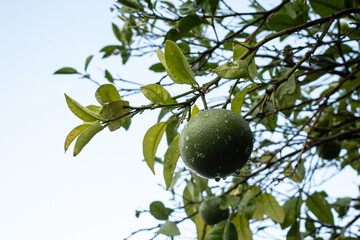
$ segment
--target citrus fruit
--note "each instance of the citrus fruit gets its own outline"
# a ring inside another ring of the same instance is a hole
[[[220,204],[221,198],[217,197],[210,197],[206,199],[200,204],[199,210],[199,214],[200,216],[206,224],[210,225],[214,225],[223,220],[227,219],[229,215],[229,209],[223,209],[225,210],[220,209]]]
[[[193,117],[185,126],[180,135],[179,144],[180,155],[185,164],[190,170],[199,175],[206,178],[214,178],[218,180],[239,171],[245,165],[249,158],[253,148],[253,135],[247,122],[239,115],[229,110],[221,109],[212,109],[203,111]]]
[[[341,145],[339,141],[339,140],[334,139],[336,140],[331,140],[320,144],[318,147],[317,151],[319,156],[320,157],[324,159],[330,160],[338,157],[341,150]]]

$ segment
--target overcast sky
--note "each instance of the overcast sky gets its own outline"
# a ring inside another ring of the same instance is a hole
[[[34,239],[39,240],[75,240],[121,239],[137,228],[155,226],[150,217],[135,219],[135,209],[148,208],[151,201],[167,199],[167,193],[156,183],[162,183],[161,174],[154,177],[142,159],[142,139],[147,129],[157,121],[154,113],[145,113],[135,120],[136,129],[128,133],[123,130],[111,133],[107,130],[95,137],[77,158],[72,157],[72,146],[66,155],[63,149],[65,137],[70,130],[81,123],[68,109],[65,102],[64,92],[85,105],[96,103],[94,93],[97,87],[88,81],[69,76],[52,76],[53,72],[61,67],[68,66],[83,70],[85,60],[88,55],[95,54],[106,44],[117,43],[111,29],[112,15],[109,10],[112,0],[101,1],[93,0],[78,0],[50,1],[38,0],[28,1],[4,1],[0,8],[0,71],[1,75],[0,102],[2,113],[0,128],[1,137],[0,154],[0,240]],[[130,61],[130,66],[108,65],[121,73],[123,78],[142,78],[146,75]],[[89,68],[92,72],[100,72],[98,54]],[[142,64],[145,73],[150,62],[142,62],[137,59],[137,64]]]

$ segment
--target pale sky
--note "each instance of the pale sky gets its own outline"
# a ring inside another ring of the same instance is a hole
[[[39,240],[73,240],[122,239],[138,228],[154,226],[157,222],[152,221],[152,217],[135,218],[135,209],[147,209],[152,201],[168,199],[168,194],[156,183],[163,183],[160,173],[154,177],[142,159],[142,139],[147,129],[157,121],[154,113],[146,113],[134,120],[133,131],[129,132],[122,130],[112,133],[106,130],[94,138],[78,157],[72,157],[72,146],[65,155],[63,148],[65,138],[70,130],[81,123],[67,108],[64,96],[64,92],[85,105],[96,103],[94,94],[97,87],[88,81],[71,76],[52,76],[53,72],[61,67],[68,66],[83,70],[85,59],[91,54],[96,54],[106,44],[117,43],[111,28],[112,15],[108,9],[113,1],[80,0],[48,1],[41,0],[27,1],[3,1],[0,8],[0,62],[1,82],[0,99],[3,115],[0,126],[1,137],[0,158],[0,240],[34,239]],[[125,78],[150,76],[147,70],[149,62],[142,62],[136,59],[137,63],[142,65],[143,69],[135,66],[134,62],[130,62],[130,66],[109,65]],[[99,73],[99,54],[88,68],[92,71]],[[146,81],[157,81],[153,78]]]

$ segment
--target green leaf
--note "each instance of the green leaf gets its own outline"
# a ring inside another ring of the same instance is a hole
[[[183,202],[185,207],[184,209],[187,215],[187,216],[191,216],[198,210],[199,206],[199,204],[194,204],[194,202],[196,202],[200,200],[199,192],[197,185],[192,181],[188,181],[186,180],[187,185],[186,186],[183,193]]]
[[[194,75],[186,59],[181,50],[173,41],[167,40],[165,44],[165,59],[166,65],[175,79],[176,79],[178,83],[193,85],[197,85]]]
[[[170,144],[164,156],[163,174],[166,186],[166,190],[168,190],[171,184],[173,177],[174,171],[176,167],[180,154],[179,147],[179,135],[180,137],[179,133],[173,140]]]
[[[351,204],[352,199],[348,197],[344,197],[346,198],[338,198],[334,204],[334,208],[339,215],[340,218],[344,217],[347,213],[350,207],[350,202]]]
[[[126,130],[128,130],[131,124],[131,117],[127,117],[125,121],[122,125],[122,127]]]
[[[143,155],[147,164],[153,173],[155,174],[154,168],[154,164],[155,156],[158,146],[166,128],[166,122],[159,122],[150,128],[146,133],[143,140]]]
[[[77,156],[81,151],[95,135],[99,132],[104,129],[104,126],[103,126],[98,123],[96,123],[86,128],[79,136],[76,141],[74,149],[73,156]]]
[[[252,217],[254,219],[258,221],[262,220],[264,217],[265,211],[264,202],[264,198],[262,194],[259,194],[255,199],[255,204],[256,208]],[[252,189],[253,194],[256,195],[256,190]]]
[[[138,10],[143,10],[144,7],[137,1],[135,0],[117,0],[117,2],[127,7],[132,8]]]
[[[273,30],[278,31],[279,31],[290,28],[295,26],[293,18],[290,16],[286,14],[278,13],[279,14],[275,14],[268,22],[269,27]]]
[[[194,14],[190,14],[180,19],[177,23],[173,28],[169,30],[165,36],[165,40],[177,41],[185,36],[194,28],[198,26],[202,23],[202,20],[198,15]]]
[[[191,117],[193,117],[199,113],[200,113],[200,109],[198,108],[196,104],[194,104],[194,105],[191,112]]]
[[[297,87],[296,80],[294,74],[292,74],[287,81],[286,81],[279,85],[279,86],[276,91],[276,95],[275,95],[277,99],[281,99],[282,98],[286,95],[293,95],[296,91]],[[279,76],[280,80],[281,79],[286,76],[286,75],[290,69],[286,68],[285,70],[284,68]]]
[[[299,218],[300,216],[300,208],[302,204],[302,201],[301,196],[299,197],[292,197],[288,199],[283,206],[284,211],[285,213],[285,217],[283,223],[281,223],[281,228],[284,229],[292,225],[296,222],[296,218]]]
[[[160,122],[164,116],[165,117],[169,112],[170,114],[170,110],[163,108],[162,108],[160,112],[158,117],[157,122]]]
[[[197,239],[204,239],[203,235],[205,237],[210,230],[212,228],[208,225],[204,223],[204,222],[201,218],[199,214],[196,214],[195,216],[190,219],[193,220],[196,226],[197,234]]]
[[[165,133],[166,133],[167,144],[170,145],[173,140],[178,134],[177,129],[179,121],[173,118],[174,119],[169,119],[168,122]]]
[[[261,162],[268,162],[270,160],[271,163],[277,162],[278,160],[276,156],[277,155],[273,156],[273,153],[268,151],[265,151],[261,157]]]
[[[67,136],[65,140],[64,148],[66,153],[68,148],[75,138],[87,128],[91,126],[91,124],[83,124],[76,127],[71,131],[70,132]]]
[[[105,77],[109,82],[113,83],[114,81],[114,79],[110,72],[107,70],[105,70]]]
[[[303,238],[301,236],[299,229],[299,224],[297,221],[295,224],[291,225],[291,227],[288,232],[286,238],[288,240],[302,240]]]
[[[164,67],[169,77],[172,81],[176,83],[180,84],[182,83],[178,81],[172,74],[170,70],[167,66],[165,59],[165,54],[159,49],[157,49],[156,54],[157,52],[157,56],[160,61]]]
[[[100,115],[105,121],[109,121],[108,126],[110,131],[114,131],[121,127],[124,123],[126,121],[127,115],[125,114],[129,113],[129,102],[120,100],[118,101],[110,102],[103,107],[100,113]]]
[[[112,29],[115,36],[118,40],[118,41],[123,42],[124,42],[124,37],[123,39],[122,33],[118,26],[113,23],[112,24]]]
[[[150,211],[151,215],[155,217],[156,219],[161,220],[167,220],[170,215],[173,211],[173,209],[167,208],[166,208],[162,202],[158,201],[155,201],[150,204]]]
[[[63,67],[65,68],[62,68],[58,70],[55,72],[53,73],[56,74],[78,74],[77,70],[73,69],[75,68],[67,67]]]
[[[66,101],[69,108],[76,116],[84,121],[89,122],[93,122],[97,120],[101,120],[99,116],[95,113],[88,109],[89,108],[84,107],[74,100],[65,94]]]
[[[249,227],[248,218],[242,215],[237,215],[233,218],[233,222],[236,228],[239,240],[252,240],[252,233]]]
[[[248,88],[248,87],[237,93],[231,103],[231,111],[232,111],[240,115],[241,114],[241,110],[243,103],[245,99],[245,97],[250,88]]]
[[[149,69],[152,71],[157,72],[165,72],[166,70],[162,63],[155,63],[157,64],[153,64],[152,67],[151,65]]]
[[[180,235],[180,232],[175,222],[166,221],[161,227],[158,231],[157,233],[162,234],[173,237],[173,236]]]
[[[210,7],[210,12],[213,16],[214,15],[216,11],[219,4],[219,0],[207,0],[208,7],[209,5]]]
[[[329,205],[321,194],[317,192],[316,192],[307,198],[306,204],[311,212],[317,217],[319,221],[330,224],[334,224],[333,214],[332,214],[331,210],[331,206]]]
[[[250,45],[246,42],[233,42],[232,46],[233,52],[233,62],[235,62],[237,60],[249,49]],[[255,53],[256,52],[254,52],[245,58],[245,60],[249,65],[251,58],[252,60]]]
[[[253,216],[257,206],[256,207],[256,202],[255,197],[252,191],[250,190],[248,190],[243,197],[239,203],[237,207],[238,211],[239,214],[244,216],[248,219],[249,219]]]
[[[221,198],[219,208],[222,210],[228,209],[229,207],[233,208],[237,206],[238,205],[240,200],[239,197],[231,195],[226,195]]]
[[[265,212],[266,215],[274,221],[280,223],[282,223],[284,220],[285,216],[284,209],[280,206],[276,200],[271,194],[266,193],[264,194],[263,195],[263,201]]]
[[[112,84],[103,84],[105,85],[101,85],[96,91],[95,96],[98,102],[102,105],[104,105],[108,103],[121,100],[120,94],[119,93],[115,86]]]
[[[215,73],[220,77],[226,79],[236,79],[243,78],[248,76],[248,65],[246,60],[238,60],[231,63],[226,63],[221,65],[214,69],[211,69],[211,71]]]
[[[343,10],[349,6],[346,6],[346,1],[344,0],[338,1],[340,0],[309,0],[310,4],[314,11],[322,17],[330,16],[332,14],[339,11]]]
[[[155,104],[163,104],[161,105],[171,104],[175,102],[172,98],[168,91],[162,86],[158,84],[151,84],[144,86],[140,87],[141,90],[145,97],[149,100]]]
[[[85,62],[85,66],[84,69],[86,73],[88,66],[93,58],[93,55],[89,55],[91,56],[88,56]]]
[[[238,238],[237,232],[235,227],[233,223],[229,221],[225,220],[224,220],[214,226],[208,233],[205,238],[205,240],[237,240]]]

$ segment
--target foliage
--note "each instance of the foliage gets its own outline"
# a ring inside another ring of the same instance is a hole
[[[318,185],[347,168],[360,174],[360,72],[359,44],[360,36],[360,9],[358,0],[300,0],[266,1],[194,0],[190,1],[140,0],[117,0],[110,10],[119,17],[111,25],[118,44],[106,46],[99,51],[103,58],[121,57],[123,65],[133,58],[156,53],[159,60],[149,67],[149,71],[163,74],[151,84],[147,85],[119,78],[108,70],[104,70],[104,83],[100,85],[95,95],[100,106],[83,106],[65,94],[67,106],[83,122],[69,133],[65,142],[65,151],[75,140],[74,155],[78,154],[94,136],[106,128],[113,131],[123,128],[128,129],[132,119],[144,111],[159,109],[159,120],[145,134],[143,145],[144,158],[153,173],[155,164],[163,164],[164,186],[172,192],[173,198],[163,202],[158,201],[151,203],[149,212],[160,223],[155,227],[134,232],[128,239],[143,231],[154,234],[154,238],[164,235],[181,240],[184,223],[194,224],[194,234],[190,237],[198,239],[277,239],[281,236],[287,239],[359,239],[360,200],[352,193],[348,196],[335,197],[319,189]],[[179,158],[179,132],[189,119],[202,109],[217,108],[229,109],[245,118],[254,133],[254,149],[247,164],[240,173],[219,183],[197,176],[185,169]],[[221,197],[220,207],[232,209],[228,219],[214,226],[207,226],[198,215],[199,204],[206,198],[214,195]],[[341,143],[341,153],[334,159],[324,161],[317,153],[318,146],[335,140]],[[71,67],[60,68],[55,74],[76,75],[99,84],[87,70],[94,56],[90,55],[85,62],[84,73]],[[125,100],[126,94],[142,94],[152,103],[136,106]],[[157,149],[165,134],[169,148],[165,153],[159,153]],[[132,84],[135,88],[127,89],[119,86],[123,83]],[[185,89],[181,94],[173,95],[172,89]],[[237,9],[247,3],[248,9],[241,13]],[[159,161],[158,154],[164,154],[164,158]]]

